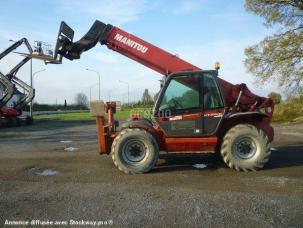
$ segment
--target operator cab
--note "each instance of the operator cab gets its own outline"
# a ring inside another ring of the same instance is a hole
[[[161,91],[153,112],[153,118],[168,137],[190,137],[212,135],[216,130],[221,120],[224,113],[225,102],[223,98],[221,88],[217,80],[218,72],[217,70],[210,70],[208,71],[197,71],[173,73],[167,79]]]

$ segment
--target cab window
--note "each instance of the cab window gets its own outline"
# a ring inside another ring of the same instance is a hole
[[[159,110],[161,111],[165,110],[169,110],[173,112],[177,111],[195,109],[200,109],[200,95],[199,97],[200,80],[201,76],[197,75],[188,75],[186,76],[179,76],[171,80],[167,88],[160,104]]]
[[[221,94],[214,77],[210,74],[205,73],[203,77],[204,83],[204,87],[203,89],[204,93],[203,97],[204,101],[204,110],[216,109],[224,107],[223,100],[222,102]]]

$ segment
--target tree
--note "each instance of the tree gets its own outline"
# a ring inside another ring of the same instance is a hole
[[[280,94],[275,92],[272,92],[268,94],[268,98],[269,97],[273,100],[275,104],[280,104],[281,102],[281,98],[282,98]]]
[[[65,98],[64,105],[64,109],[68,108],[67,107],[67,102]]]
[[[148,89],[145,89],[142,97],[142,102],[144,105],[148,104],[152,104],[153,102],[153,100],[150,94],[149,93]]]
[[[258,44],[249,47],[245,49],[246,58],[245,63],[248,71],[256,75],[257,82],[261,84],[268,82],[274,81],[289,91],[296,92],[301,92],[303,85],[303,0],[246,0],[245,6],[248,11],[265,18],[265,25],[269,27],[279,27],[278,32],[266,38]]]
[[[75,101],[76,105],[78,105],[85,108],[88,107],[88,100],[87,96],[83,93],[77,93],[75,97]]]

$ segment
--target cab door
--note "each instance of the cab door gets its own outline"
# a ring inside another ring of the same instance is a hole
[[[182,137],[187,138],[201,136],[203,135],[203,113],[202,109],[203,105],[202,98],[202,76],[200,72],[196,73],[189,72],[191,73],[178,74],[171,77],[165,85],[157,102],[156,107],[157,112],[156,117],[156,121],[167,137]]]
[[[202,117],[203,132],[205,136],[211,135],[215,134],[216,130],[222,119],[225,111],[224,104],[224,100],[221,91],[219,83],[218,83],[216,74],[215,74],[210,71],[211,72],[204,72],[203,75],[203,95],[202,93],[203,99],[203,119]]]

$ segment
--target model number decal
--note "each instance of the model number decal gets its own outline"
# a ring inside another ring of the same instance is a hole
[[[172,121],[173,120],[182,120],[182,116],[173,116],[175,117],[171,117],[168,119]]]
[[[224,115],[221,113],[206,113],[205,112],[204,117],[221,117]]]

